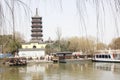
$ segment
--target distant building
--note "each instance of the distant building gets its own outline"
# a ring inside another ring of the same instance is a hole
[[[31,34],[31,39],[29,43],[23,43],[22,45],[22,49],[19,49],[19,53],[17,54],[21,57],[34,58],[40,58],[41,56],[45,56],[45,49],[46,43],[44,42],[42,37],[43,37],[42,31],[43,33],[42,26],[42,17],[39,17],[37,8],[36,10],[36,14],[33,18],[32,16],[32,23],[31,21],[32,24],[31,29],[32,27]]]

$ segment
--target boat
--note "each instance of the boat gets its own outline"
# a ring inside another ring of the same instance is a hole
[[[21,57],[17,58],[19,57],[15,58],[17,57],[12,57],[7,59],[2,63],[9,66],[23,66],[27,65],[27,63],[26,58]]]
[[[55,63],[63,63],[76,62],[81,62],[90,61],[90,59],[86,58],[79,58],[81,57],[77,55],[73,55],[73,53],[71,52],[56,52],[58,53],[54,54],[53,61]]]
[[[120,63],[120,51],[101,51],[103,52],[98,52],[93,55],[92,61],[95,62],[105,62],[116,63]]]

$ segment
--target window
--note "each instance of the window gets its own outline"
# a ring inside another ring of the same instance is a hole
[[[96,54],[96,58],[99,58],[98,54],[97,56]]]
[[[110,54],[109,56],[108,54],[108,58],[111,58]]]
[[[102,58],[102,55],[99,55],[99,58]]]
[[[108,55],[105,55],[105,58],[108,58]]]
[[[104,55],[102,55],[102,58],[104,58]]]

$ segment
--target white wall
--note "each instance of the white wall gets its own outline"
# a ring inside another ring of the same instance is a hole
[[[45,56],[45,51],[43,50],[39,51],[19,51],[18,55],[21,57],[26,57],[26,58],[30,57],[34,58],[38,57]]]

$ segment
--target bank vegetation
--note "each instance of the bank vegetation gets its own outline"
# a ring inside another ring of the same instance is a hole
[[[52,42],[54,43],[51,43],[47,44],[46,49],[46,53],[49,54],[49,53],[62,52],[68,51],[75,52],[83,52],[85,54],[95,54],[93,53],[97,50],[101,50],[114,49],[120,49],[120,38],[118,37],[119,38],[114,38],[111,42],[110,44],[107,44],[100,41],[96,41],[96,39],[92,37],[87,38],[83,37],[70,37],[72,38],[58,40],[54,41]]]

